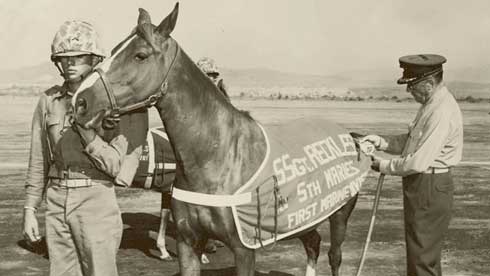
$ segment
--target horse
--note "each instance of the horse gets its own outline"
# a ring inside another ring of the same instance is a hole
[[[124,113],[138,108],[156,106],[176,157],[176,173],[171,204],[173,217],[177,228],[177,248],[181,275],[200,275],[200,256],[205,240],[211,238],[221,240],[234,254],[237,276],[255,275],[255,249],[244,245],[234,224],[234,216],[230,206],[236,204],[234,194],[245,183],[253,177],[267,155],[268,147],[266,137],[260,124],[247,113],[236,108],[219,92],[217,88],[199,69],[191,59],[170,35],[175,28],[179,7],[177,3],[171,13],[157,26],[153,25],[147,11],[140,8],[137,27],[113,49],[111,56],[98,66],[94,72],[86,78],[72,99],[76,123],[85,128],[94,127],[105,117],[115,112]],[[330,224],[330,247],[328,254],[332,275],[338,275],[342,257],[341,246],[345,238],[348,219],[357,201],[357,193],[332,214],[328,216]],[[308,228],[303,228],[289,237],[298,237],[303,244],[307,256],[306,275],[315,275],[321,240],[317,228],[327,217]],[[185,200],[183,194],[189,195],[194,200]]]

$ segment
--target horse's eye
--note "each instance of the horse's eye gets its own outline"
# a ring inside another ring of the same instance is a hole
[[[135,59],[138,61],[143,61],[148,58],[149,55],[145,53],[141,52],[140,52],[135,55]]]

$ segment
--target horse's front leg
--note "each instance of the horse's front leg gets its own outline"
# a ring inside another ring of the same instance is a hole
[[[341,263],[342,259],[342,255],[341,246],[344,241],[347,228],[347,223],[353,209],[357,201],[358,194],[350,200],[344,206],[334,213],[329,217],[330,225],[330,236],[331,242],[330,249],[328,253],[332,274],[334,276],[338,276]]]
[[[236,274],[238,276],[253,276],[255,273],[255,251],[242,246],[238,246],[233,248],[234,256],[235,256]]]
[[[317,276],[316,270],[318,257],[319,257],[321,238],[319,234],[316,229],[311,231],[299,237],[303,244],[307,255],[307,261],[305,273],[306,276]]]
[[[177,245],[179,264],[181,276],[200,276],[200,257],[202,252],[197,252],[193,246],[189,244],[179,235],[177,239]]]
[[[157,240],[157,246],[160,252],[160,254],[159,258],[165,261],[172,261],[173,259],[170,255],[166,249],[166,243],[165,239],[166,227],[167,227],[170,214],[170,209],[162,208],[160,214],[160,225]]]

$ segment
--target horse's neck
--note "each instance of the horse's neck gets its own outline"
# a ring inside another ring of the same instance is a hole
[[[161,117],[174,149],[177,160],[181,169],[178,174],[182,174],[182,180],[175,183],[176,187],[199,192],[214,194],[228,194],[234,191],[251,177],[262,161],[265,155],[265,139],[258,124],[247,115],[234,108],[218,90],[216,86],[200,71],[185,53],[181,50],[168,81],[169,92],[161,102],[159,109]]]

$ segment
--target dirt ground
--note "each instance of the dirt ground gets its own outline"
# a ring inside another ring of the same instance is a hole
[[[461,104],[464,113],[465,135],[464,163],[453,170],[456,186],[453,217],[444,246],[443,259],[444,275],[455,276],[485,276],[490,274],[490,165],[469,163],[474,161],[488,162],[490,154],[490,125],[489,104]],[[0,98],[0,265],[0,276],[33,275],[47,275],[49,261],[41,252],[33,252],[25,249],[21,233],[23,197],[23,184],[28,155],[30,122],[36,99],[5,96]],[[414,117],[417,107],[415,103],[326,102],[249,100],[245,101],[234,100],[233,103],[243,109],[249,110],[253,116],[264,124],[283,123],[291,119],[316,117],[329,118],[354,131],[366,133],[397,133],[405,131],[408,123]],[[177,262],[164,262],[155,257],[155,238],[158,228],[160,203],[158,194],[136,189],[119,189],[117,192],[125,226],[123,238],[118,255],[119,275],[179,275]],[[401,180],[396,177],[386,177],[376,223],[363,275],[367,276],[382,275],[405,275],[405,256],[402,215]],[[341,268],[341,275],[354,275],[367,231],[377,178],[376,174],[372,173],[362,188],[358,203],[349,222],[347,238],[343,246],[343,262]],[[303,247],[298,240],[290,240],[256,251],[256,275],[282,276],[303,274],[306,259]],[[219,248],[217,253],[209,255],[211,263],[202,266],[202,275],[233,275],[234,267],[233,258],[228,249]],[[330,275],[327,253],[329,245],[328,221],[319,228],[323,238],[319,263],[319,275]],[[167,237],[169,251],[175,252],[174,232],[171,228]],[[157,125],[157,118],[152,115],[152,125]],[[45,222],[40,211],[39,216],[41,226]]]

